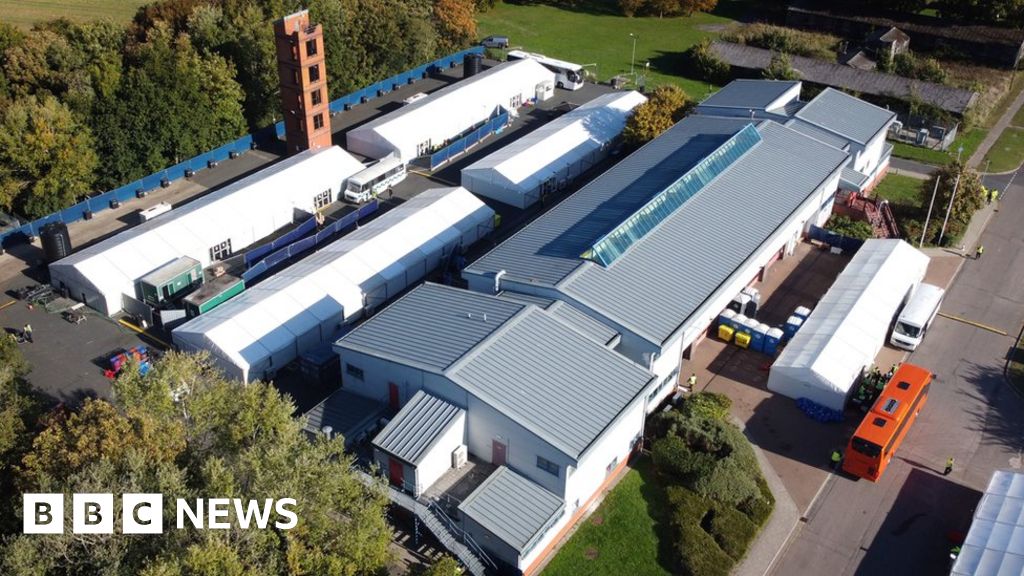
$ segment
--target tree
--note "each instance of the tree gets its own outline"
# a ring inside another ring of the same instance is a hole
[[[476,36],[475,5],[474,0],[434,0],[433,12],[434,26],[437,31],[437,53],[442,56],[462,49],[469,45]]]
[[[15,489],[13,482],[16,466],[30,449],[36,421],[42,412],[43,401],[24,378],[30,368],[15,342],[5,335],[0,338],[0,496],[0,535],[13,532],[16,522],[14,511],[21,503],[14,497]]]
[[[940,179],[934,203],[934,209],[925,237],[927,242],[937,242],[941,231],[943,221],[955,186],[956,192],[943,240],[946,245],[955,238],[959,238],[966,229],[974,213],[986,203],[985,192],[979,174],[958,162],[953,162],[939,168],[924,185],[924,190],[931,191],[935,189],[935,177]]]
[[[647,0],[618,0],[619,7],[625,16],[632,17],[642,12],[647,3]]]
[[[628,145],[638,146],[658,136],[685,116],[692,104],[685,92],[676,85],[664,85],[656,88],[650,96],[648,101],[636,107],[627,120],[623,133],[623,139]]]
[[[94,399],[49,425],[39,436],[24,461],[23,491],[82,492],[163,492],[166,518],[173,522],[176,498],[236,497],[243,500],[294,497],[298,525],[290,532],[273,528],[242,531],[233,518],[229,530],[209,531],[191,529],[169,530],[159,538],[140,538],[118,533],[107,535],[15,535],[0,545],[0,573],[16,576],[97,573],[142,574],[147,576],[188,575],[370,574],[380,571],[387,564],[390,533],[386,520],[387,497],[382,484],[366,485],[352,469],[353,458],[344,451],[343,439],[307,438],[300,422],[292,418],[295,406],[268,383],[256,382],[246,385],[225,379],[204,356],[169,353],[144,377],[131,368],[115,382],[114,403]],[[115,497],[115,516],[121,513]]]
[[[444,555],[432,564],[427,570],[423,572],[422,576],[461,576],[464,572],[462,568],[454,558],[448,555]]]
[[[44,96],[40,98],[27,97],[17,101],[4,110],[0,123],[0,204],[9,209],[14,208],[29,217],[38,217],[71,205],[80,197],[93,190],[94,171],[98,163],[91,131],[73,116],[69,109],[52,96]]]
[[[720,59],[712,52],[710,39],[705,38],[690,48],[686,53],[687,67],[699,78],[715,84],[723,84],[728,80],[730,71],[729,65]]]
[[[780,80],[798,80],[799,76],[791,66],[788,54],[784,53],[773,53],[768,67],[763,70],[762,76],[767,79]]]

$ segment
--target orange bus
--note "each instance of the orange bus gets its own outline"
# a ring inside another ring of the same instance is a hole
[[[850,474],[873,481],[878,481],[926,402],[933,374],[924,368],[904,363],[894,374],[851,438],[846,449],[842,469]]]

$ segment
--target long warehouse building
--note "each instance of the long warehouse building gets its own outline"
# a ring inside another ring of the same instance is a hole
[[[536,97],[539,90],[550,90],[554,83],[554,73],[532,60],[521,60],[497,65],[479,74],[453,84],[435,92],[424,98],[351,130],[346,134],[347,150],[373,158],[381,158],[394,152],[406,163],[421,155],[429,153],[493,117],[501,109],[514,111]]]
[[[571,111],[465,168],[461,172],[461,184],[474,193],[523,209],[539,201],[543,195],[562,189],[570,182],[606,157],[619,137],[632,110],[648,99],[636,91],[607,93]]]
[[[60,291],[98,311],[111,316],[141,300],[136,281],[148,274],[183,257],[195,259],[203,266],[222,260],[293,223],[297,211],[312,213],[336,200],[347,178],[364,169],[363,165],[346,151],[335,147],[300,153],[103,241],[83,249],[50,265],[51,284]]]
[[[175,346],[188,351],[207,350],[228,375],[246,381],[268,377],[304,352],[318,345],[334,341],[344,326],[393,297],[493,229],[495,213],[464,188],[440,188],[423,192],[342,238],[260,283],[223,305],[176,328],[172,333]]]

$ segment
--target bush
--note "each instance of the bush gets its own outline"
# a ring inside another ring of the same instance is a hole
[[[725,421],[705,418],[688,418],[679,422],[674,435],[670,435],[656,441],[652,448],[652,456],[659,473],[666,484],[678,483],[703,497],[717,500],[732,506],[759,495],[756,479],[761,475],[751,447],[739,429]]]
[[[837,215],[830,216],[830,218],[826,225],[826,229],[841,235],[856,239],[865,240],[873,237],[874,233],[872,226],[868,222],[859,220],[854,220],[844,215]]]
[[[933,58],[919,58],[911,52],[897,54],[890,65],[886,67],[896,74],[908,78],[937,83],[947,83],[948,75],[939,62]]]
[[[763,476],[759,476],[756,480],[760,495],[758,497],[750,498],[740,503],[737,508],[742,512],[758,527],[763,526],[770,516],[773,510],[775,502],[774,496]]]
[[[656,439],[671,435],[675,435],[678,427],[682,425],[685,418],[681,411],[677,410],[672,410],[668,411],[660,411],[650,416],[646,428],[646,434],[651,437]]]
[[[731,407],[731,399],[724,394],[708,392],[700,392],[702,393],[693,394],[685,399],[679,409],[682,414],[689,418],[703,418],[715,420],[725,420]]]
[[[707,530],[722,550],[736,561],[740,560],[745,554],[747,549],[758,531],[759,525],[755,525],[747,516],[734,508],[721,505],[717,505],[711,508],[711,514],[706,518]]]
[[[705,38],[685,52],[685,61],[689,72],[696,77],[715,84],[725,84],[729,78],[730,66],[719,58],[710,50],[711,42],[710,38]]]
[[[698,524],[682,524],[674,527],[675,539],[673,548],[679,573],[688,576],[728,576],[734,563],[733,559],[720,548],[712,537]]]
[[[652,447],[652,458],[661,478],[665,484],[681,484],[687,486],[693,485],[700,478],[712,475],[716,464],[715,455],[691,450],[679,436],[671,435],[655,441]]]
[[[757,47],[777,52],[803,56],[835,62],[840,41],[838,37],[825,34],[812,33],[768,24],[755,23],[739,27],[722,35],[723,40]]]

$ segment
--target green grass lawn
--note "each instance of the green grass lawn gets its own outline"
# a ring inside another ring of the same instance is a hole
[[[682,77],[681,62],[683,52],[705,37],[715,36],[722,27],[734,21],[726,15],[746,10],[746,4],[735,0],[721,0],[715,14],[698,13],[691,17],[662,18],[650,17],[627,18],[619,14],[616,2],[607,0],[578,1],[575,8],[560,8],[540,3],[500,4],[478,16],[478,33],[480,37],[496,34],[509,36],[512,46],[580,64],[597,64],[589,67],[603,81],[616,75],[629,73],[633,48],[631,33],[637,35],[635,65],[637,74],[644,73],[646,63],[650,61],[650,70],[647,74],[647,86],[671,83],[681,86],[691,98],[701,100],[716,88],[703,81]]]
[[[1014,170],[1024,162],[1024,128],[1007,127],[1001,136],[997,139],[979,167],[995,173]]]
[[[893,142],[893,156],[909,159],[940,166],[947,164],[955,160],[959,146],[963,145],[963,151],[961,155],[962,160],[966,162],[971,156],[981,143],[987,133],[987,128],[973,128],[958,135],[947,151],[928,149],[900,142]]]
[[[658,561],[668,555],[660,547],[664,545],[659,539],[663,513],[668,509],[663,490],[657,484],[650,458],[641,458],[608,495],[595,513],[584,521],[577,531],[550,562],[543,572],[544,576],[574,576],[582,574],[597,576],[628,576],[667,575],[672,573]]]
[[[1011,125],[1019,127],[1024,127],[1024,106],[1022,106],[1015,114],[1011,121]]]
[[[147,3],[147,1],[133,0],[0,0],[0,20],[24,28],[30,28],[34,23],[62,17],[75,21],[83,21],[105,19],[127,23],[132,19],[138,7]]]
[[[877,197],[889,200],[894,205],[920,206],[923,198],[921,191],[924,181],[914,178],[889,172],[872,193]]]

